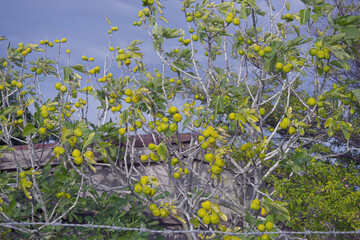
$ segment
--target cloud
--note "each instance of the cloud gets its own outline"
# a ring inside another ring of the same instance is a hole
[[[113,6],[119,10],[123,12],[134,12],[139,10],[139,8],[134,6],[133,0],[132,2],[131,0],[131,4],[122,2],[121,0],[107,0],[107,2],[110,2],[112,6]]]

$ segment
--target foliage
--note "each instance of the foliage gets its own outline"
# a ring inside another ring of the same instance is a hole
[[[359,85],[358,81],[359,69],[359,38],[353,38],[351,46],[349,46],[355,57],[348,61],[349,68],[332,72],[331,76],[329,76],[329,81],[339,86],[343,86],[351,92],[357,93]],[[356,1],[350,0],[330,0],[326,2],[333,5],[334,9],[332,12],[332,16],[337,17],[338,28],[345,23],[349,25],[347,31],[352,28],[357,28],[359,23],[357,21],[359,13],[359,5]],[[359,140],[359,120],[357,104],[353,105],[350,104],[350,100],[344,102],[345,107],[349,105],[353,114],[346,116],[347,120],[352,123],[353,133],[350,140],[354,146],[358,146]],[[327,30],[329,25],[327,16],[319,17],[319,24],[315,25],[311,28],[311,31],[316,32],[322,32]],[[337,161],[346,164],[350,163],[355,164],[360,164],[356,154],[350,153],[342,156],[337,156]],[[346,139],[339,137],[331,141],[331,145],[342,145],[346,143]],[[330,147],[329,151],[333,150]]]
[[[359,228],[360,206],[359,203],[360,193],[356,187],[360,185],[359,178],[359,171],[354,168],[346,168],[336,164],[332,165],[319,162],[312,162],[305,167],[300,176],[296,174],[290,177],[277,182],[275,186],[276,193],[284,200],[289,203],[288,208],[290,212],[291,220],[288,224],[294,229],[300,231],[305,229],[310,230],[316,230],[329,231],[333,229],[346,230],[353,230]]]
[[[45,206],[56,205],[51,215],[54,219],[59,219],[71,223],[90,223],[104,225],[110,225],[124,227],[160,229],[153,226],[159,223],[154,221],[143,213],[145,209],[143,205],[138,202],[129,195],[123,196],[116,194],[109,194],[104,192],[100,195],[92,186],[84,186],[79,177],[74,170],[68,172],[64,165],[53,167],[47,165],[43,168],[42,175],[36,178],[42,192],[42,196]],[[48,227],[39,228],[39,233],[43,239],[49,239],[53,238],[62,239],[78,239],[78,236],[82,236],[88,239],[147,239],[148,233],[141,233],[133,231],[126,232],[97,229],[70,228],[58,227],[54,228]],[[3,203],[1,209],[9,218],[21,221],[25,219],[33,219],[39,221],[46,221],[42,213],[43,209],[39,204],[32,206],[30,202],[23,198],[24,194],[6,186],[13,181],[5,171],[2,175],[2,179],[10,179],[2,184],[3,193],[7,193],[9,204]],[[34,236],[34,232],[18,231],[15,233],[11,233],[12,237],[29,239]],[[5,231],[3,234],[10,234]]]
[[[139,11],[134,26],[143,28],[149,35],[155,51],[161,62],[160,68],[149,69],[141,51],[141,40],[135,40],[122,47],[113,45],[111,37],[119,29],[109,21],[109,46],[102,69],[93,62],[95,58],[84,55],[81,64],[70,62],[71,51],[63,49],[67,38],[51,41],[41,39],[40,44],[20,43],[15,49],[9,46],[1,70],[0,94],[3,100],[0,117],[2,152],[9,153],[13,144],[11,140],[15,129],[19,130],[29,148],[30,169],[23,169],[14,156],[17,172],[9,182],[17,186],[0,195],[5,201],[2,206],[4,215],[17,221],[57,221],[76,222],[91,221],[111,225],[154,228],[160,218],[173,218],[185,229],[204,229],[236,232],[263,231],[262,239],[278,237],[270,233],[283,228],[284,222],[293,227],[300,215],[303,224],[311,224],[307,212],[296,213],[293,208],[299,204],[319,204],[305,199],[299,203],[294,197],[305,198],[298,183],[310,181],[310,175],[325,176],[329,173],[346,174],[343,169],[329,164],[335,158],[358,154],[360,149],[354,137],[357,115],[353,113],[360,100],[359,90],[349,88],[347,84],[337,84],[330,87],[328,83],[330,76],[350,69],[349,62],[358,57],[352,48],[359,38],[358,26],[360,18],[355,16],[333,16],[333,5],[317,0],[303,0],[305,8],[290,12],[290,3],[268,2],[267,6],[257,4],[255,0],[219,2],[185,0],[181,9],[188,29],[170,28],[163,14],[164,7],[159,0],[143,0],[144,9]],[[333,214],[340,218],[334,222],[321,215],[311,220],[325,222],[333,227],[343,229],[339,221],[350,221],[345,229],[357,229],[355,207],[339,206],[336,198],[351,189],[338,189],[337,181],[330,176],[330,180],[319,186],[330,191],[326,196],[316,196],[314,202],[326,197],[329,205],[318,205],[329,210],[334,205]],[[46,227],[35,228],[21,227],[14,233],[29,238],[73,237],[79,230]],[[51,137],[57,141],[53,154],[44,167],[39,167],[41,155],[35,153],[34,140],[40,138],[44,144]],[[107,238],[147,238],[146,234],[133,232],[112,232],[97,230],[93,232],[81,231],[82,237]],[[301,33],[326,16],[329,27],[310,36]],[[54,80],[54,98],[43,99],[40,81]],[[189,233],[187,239],[203,239],[220,236]],[[272,186],[267,183],[269,178],[276,178],[274,187],[284,194],[277,196]],[[356,190],[358,173],[353,169],[355,176],[347,176]],[[58,55],[56,60],[47,57],[54,46]],[[98,111],[97,120],[88,113],[95,105]],[[59,61],[67,58],[69,63],[62,67]],[[34,114],[28,120],[24,115],[29,110]],[[148,216],[143,213],[148,207],[154,216]],[[312,184],[308,191],[320,190]],[[148,140],[142,133],[150,134],[152,141]],[[169,50],[165,41],[173,44]],[[9,186],[5,179],[2,187]],[[290,190],[289,198],[283,195]],[[251,235],[242,239],[254,239]],[[12,96],[16,101],[7,101]],[[351,194],[359,195],[355,189]],[[308,165],[313,158],[315,163]]]

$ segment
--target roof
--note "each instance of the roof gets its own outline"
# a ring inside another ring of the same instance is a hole
[[[4,153],[4,157],[0,159],[0,170],[16,170],[17,166],[15,159],[21,167],[26,169],[31,167],[30,152],[28,145],[20,145],[18,146],[12,146],[16,151],[8,152]],[[58,159],[54,158],[53,148],[59,144],[56,142],[54,143],[34,144],[35,156],[35,160],[36,159],[34,164],[40,167],[45,165],[48,163],[52,165],[57,165],[60,163]],[[147,147],[147,145],[154,142],[153,136],[158,144],[163,139],[158,136],[148,134],[137,135],[135,141],[135,148],[142,148]],[[180,142],[183,143],[190,142],[191,138],[191,134],[189,133],[179,134]],[[173,140],[172,141],[175,145],[177,141]],[[120,145],[125,147],[125,142]]]

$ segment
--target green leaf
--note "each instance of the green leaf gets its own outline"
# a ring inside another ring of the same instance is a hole
[[[186,118],[182,125],[183,125],[181,132],[182,130],[182,133],[191,121],[192,119],[192,117],[189,117],[187,118]],[[170,132],[172,133],[171,130]],[[174,135],[173,133],[172,135]]]
[[[341,122],[341,128],[347,130],[347,131],[351,131],[352,130],[351,125],[352,124],[342,121]]]
[[[16,206],[16,201],[15,200],[11,200],[9,204],[8,210],[10,211],[13,210]]]
[[[208,27],[207,30],[208,32],[212,32],[216,33],[221,31],[222,29],[221,28],[213,27]]]
[[[225,10],[229,8],[234,6],[234,3],[232,2],[223,2],[219,4],[218,3],[217,8],[220,10]]]
[[[243,94],[243,88],[239,87],[230,87],[228,90],[228,92],[233,94],[236,95],[241,96],[239,95]]]
[[[103,148],[100,147],[98,150],[98,152],[100,152],[103,157],[107,158],[107,151]]]
[[[328,136],[331,137],[333,136],[333,128],[331,127],[329,127],[328,132]]]
[[[112,144],[108,142],[101,142],[97,144],[98,147],[103,148],[112,146]]]
[[[217,119],[218,113],[222,111],[224,111],[224,103],[223,105],[224,99],[224,95],[219,95],[221,96],[214,96],[212,100],[211,101],[210,105],[213,106],[214,110],[214,115],[215,119]]]
[[[294,25],[292,25],[294,29],[297,34],[297,36],[300,36],[300,31],[298,26]]]
[[[149,17],[148,21],[149,19],[149,26],[152,27],[153,27],[156,20],[157,19],[153,16]]]
[[[144,42],[143,41],[137,40],[133,40],[128,46],[126,49],[128,49],[140,44]]]
[[[358,101],[359,105],[360,103],[360,89],[354,89],[350,90],[351,92],[355,97]]]
[[[160,195],[157,195],[154,197],[153,198],[154,201],[161,199],[164,199],[164,195],[162,194],[158,194]]]
[[[334,60],[330,62],[330,64],[335,66],[339,68],[341,68],[347,71],[351,70],[350,69],[350,67],[349,63],[345,62],[347,61]]]
[[[247,19],[250,13],[247,11],[247,7],[244,5],[243,4],[240,10],[240,17],[245,20]]]
[[[25,48],[30,48],[35,51],[38,51],[45,52],[45,50],[41,48],[39,48],[39,44],[35,44],[29,43],[25,45]]]
[[[303,9],[301,10],[300,10],[299,14],[300,16],[300,20],[301,18],[300,23],[301,25],[305,25],[308,21],[310,17],[310,9]]]
[[[342,32],[347,34],[350,37],[355,39],[359,37],[359,30],[358,26],[349,26],[345,27],[342,27],[341,30]]]
[[[190,222],[195,228],[199,228],[200,226],[200,224],[197,217],[196,217],[192,219],[191,218]]]
[[[175,38],[182,36],[182,35],[178,29],[172,29],[169,28],[165,29],[165,30],[163,34],[163,38],[164,37],[168,39]]]
[[[9,204],[9,205],[8,207],[5,203],[1,205],[3,206],[2,207],[5,213],[9,215],[11,215],[13,210],[16,206],[16,202],[15,200],[11,200]]]
[[[332,46],[332,44],[337,44],[338,42],[343,40],[346,36],[346,34],[344,33],[340,34],[339,34],[331,36],[331,40],[330,38],[329,42]]]
[[[8,147],[8,145],[0,145],[0,151],[3,151],[7,149]]]
[[[332,46],[328,48],[330,49],[330,50],[333,55],[338,59],[342,61],[351,59],[351,58],[348,53],[347,53],[339,46]]]
[[[288,163],[292,163],[291,162],[294,164],[290,164],[293,171],[296,173],[300,172],[302,170],[301,167],[302,166],[306,163],[312,160],[313,157],[310,155],[308,153],[306,149],[302,149],[301,152],[297,153],[292,159],[288,159]]]
[[[246,213],[244,220],[245,218],[245,221],[251,225],[253,225],[254,221],[255,221],[255,217],[253,217],[247,210]]]
[[[221,33],[215,36],[215,41],[219,47],[221,47],[223,38],[222,34],[223,35],[224,35],[222,31]],[[221,52],[216,50],[212,52],[216,54],[212,54],[214,55],[220,55],[221,53]]]
[[[329,25],[333,28],[337,28],[336,27],[333,20],[332,14],[328,14],[328,21]]]
[[[69,67],[64,67],[64,80],[65,82],[69,81],[70,75],[73,75],[73,72],[71,68]]]
[[[271,201],[269,198],[265,197],[263,199],[265,203],[273,207],[275,211],[277,211],[279,215],[280,215],[286,219],[288,221],[290,221],[290,214],[288,210],[284,207],[285,205],[286,207],[287,203],[278,201]]]
[[[307,155],[307,151],[305,149],[300,152],[294,155],[296,156],[293,157],[293,161],[298,161],[305,157]]]
[[[298,173],[301,171],[302,171],[302,169],[299,165],[295,164],[291,166],[291,170],[295,173],[297,174]]]
[[[290,11],[290,2],[289,4],[287,1],[286,6],[287,11]]]
[[[32,123],[28,123],[25,127],[22,133],[22,136],[25,137],[36,132],[37,130]]]
[[[81,65],[82,64],[78,64],[71,67],[73,68],[73,69],[80,72],[85,74],[88,75],[90,74],[85,70],[85,66]]]
[[[257,5],[256,4],[254,1],[252,8],[253,7],[255,9],[255,13],[261,16],[265,16],[266,14],[266,12],[261,10],[261,8]]]
[[[348,15],[350,16],[345,16],[339,17],[336,19],[339,25],[342,26],[351,24],[354,25],[360,24],[360,16],[356,16]]]
[[[154,35],[158,35],[158,25],[156,21],[155,24],[154,23],[152,34]]]
[[[317,22],[319,17],[321,17],[321,14],[315,13],[317,14],[313,14],[311,17],[311,18],[315,24]]]
[[[129,113],[128,110],[124,110],[120,115],[120,119],[119,124],[121,126],[123,126],[123,124],[128,122],[129,117]]]
[[[342,131],[344,135],[345,139],[348,139],[346,140],[350,139],[350,133],[344,129],[342,129]]]
[[[112,145],[110,148],[109,146],[110,156],[114,158],[117,154],[118,148],[116,146]]]
[[[6,115],[13,111],[15,108],[14,106],[11,106],[7,108],[3,108],[1,111],[0,109],[0,116]]]
[[[301,42],[307,37],[305,36],[300,36],[298,37],[297,37],[292,40],[288,41],[288,42],[287,46],[290,47],[302,44],[306,42],[307,41]]]

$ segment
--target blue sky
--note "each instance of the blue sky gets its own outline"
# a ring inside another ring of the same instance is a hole
[[[119,31],[114,34],[112,38],[112,46],[126,47],[133,39],[138,39],[145,42],[140,47],[142,52],[145,54],[144,61],[151,70],[154,67],[159,67],[160,62],[153,50],[152,42],[144,29],[133,26],[133,22],[138,20],[138,11],[144,8],[141,0],[60,0],[56,1],[50,0],[15,0],[13,1],[3,1],[0,11],[0,35],[7,37],[7,41],[0,41],[0,57],[4,57],[6,52],[6,47],[9,42],[15,47],[19,42],[28,43],[38,43],[42,40],[48,39],[52,41],[66,37],[68,41],[64,46],[63,51],[67,48],[71,50],[71,65],[82,64],[81,56],[84,55],[95,57],[95,61],[92,65],[96,65],[103,66],[104,58],[108,48],[108,34],[109,26],[105,19],[106,15],[111,21],[113,26],[118,26]],[[165,8],[165,16],[170,22],[169,27],[179,27],[186,29],[186,24],[181,7],[181,0],[163,0],[161,1]],[[293,0],[291,3],[293,11],[298,12],[304,5],[298,0]],[[48,81],[43,84],[46,89],[53,89],[54,82]],[[274,1],[276,10],[281,9],[283,1]],[[263,9],[268,9],[264,0],[258,0],[259,4]],[[51,49],[49,56],[53,60],[57,51],[55,49]],[[46,92],[45,97],[52,97],[56,90]],[[168,46],[178,45],[177,39],[173,39]],[[66,60],[65,56],[62,61],[60,64],[64,64]]]
[[[109,18],[113,26],[118,26],[119,31],[114,33],[112,37],[112,46],[126,47],[132,40],[137,39],[145,42],[140,45],[141,50],[145,55],[144,62],[151,68],[158,67],[160,61],[158,61],[149,37],[145,30],[141,28],[133,26],[133,22],[138,20],[138,11],[144,8],[140,0],[133,1],[125,0],[105,0],[101,1],[91,0],[66,0],[56,1],[34,0],[22,0],[18,1],[9,1],[3,2],[0,12],[0,35],[4,36],[8,39],[0,42],[0,57],[6,56],[6,48],[9,43],[15,48],[19,42],[28,43],[38,43],[42,40],[54,41],[56,39],[67,38],[67,42],[62,47],[62,57],[59,64],[66,64],[67,59],[64,53],[66,49],[71,49],[71,61],[70,65],[81,64],[86,64],[81,59],[81,55],[93,56],[95,60],[92,66],[98,65],[103,66],[105,55],[108,49],[108,31],[110,27],[106,21],[105,16]],[[180,9],[181,2],[177,0],[163,1],[167,10],[165,14],[173,26],[180,23],[180,18],[175,16],[183,14]],[[41,83],[45,100],[54,97],[58,92],[54,89],[55,79],[48,79]],[[54,60],[58,51],[54,48],[49,50],[48,57]],[[96,118],[96,109],[90,108],[91,114],[94,119]],[[36,54],[36,57],[41,55]]]
[[[67,37],[68,41],[64,47],[71,49],[74,62],[83,55],[93,56],[96,60],[104,57],[108,46],[108,36],[107,32],[109,27],[105,19],[105,15],[110,19],[113,25],[119,27],[119,31],[113,37],[113,42],[115,46],[124,47],[134,39],[139,39],[145,41],[142,48],[146,55],[153,54],[151,42],[144,30],[138,27],[135,27],[131,24],[138,19],[137,12],[144,8],[140,0],[136,1],[122,0],[105,0],[101,1],[91,0],[69,0],[53,1],[37,0],[23,1],[9,1],[3,2],[0,12],[0,35],[7,37],[7,41],[0,42],[0,55],[4,56],[6,47],[9,41],[12,46],[16,46],[18,42],[31,43],[38,43],[42,39],[48,39],[52,41],[57,38]],[[173,8],[180,4],[179,1],[167,1],[165,4],[169,11],[181,13],[179,9]]]
[[[62,0],[58,1],[50,0],[16,0],[14,1],[3,1],[0,11],[0,35],[8,37],[8,41],[0,42],[0,56],[4,56],[5,52],[5,48],[9,41],[13,47],[19,42],[30,43],[38,43],[42,39],[48,39],[52,41],[57,38],[67,37],[68,41],[65,47],[71,49],[74,62],[85,54],[92,56],[101,63],[99,58],[103,58],[108,47],[107,43],[108,39],[107,31],[109,27],[105,19],[105,15],[110,19],[113,25],[119,27],[119,31],[113,37],[113,42],[115,46],[123,47],[135,39],[143,40],[142,50],[152,63],[154,59],[154,54],[151,41],[145,32],[142,28],[132,26],[132,23],[138,19],[137,12],[144,8],[139,0]],[[165,17],[169,20],[171,27],[179,26],[183,28],[186,26],[180,9],[181,5],[181,0],[161,0],[165,7]],[[298,0],[291,1],[292,9],[297,11],[304,5]],[[277,11],[281,8],[283,1],[274,1]],[[259,0],[259,5],[267,10],[266,4],[264,0]]]

